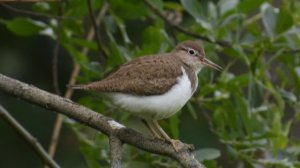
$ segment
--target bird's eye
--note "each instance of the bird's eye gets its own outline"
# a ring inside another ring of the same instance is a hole
[[[197,56],[198,54],[198,52],[193,49],[189,48],[188,49],[188,53],[193,56]]]

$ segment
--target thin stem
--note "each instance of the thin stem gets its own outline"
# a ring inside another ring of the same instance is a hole
[[[52,68],[52,74],[54,90],[56,94],[61,95],[61,92],[59,88],[58,71],[58,60],[60,48],[61,29],[61,20],[60,15],[61,17],[63,12],[62,9],[62,1],[60,0],[57,1],[58,7],[58,12],[57,12],[59,17],[57,19],[57,25],[58,23],[57,30],[57,38],[56,43],[53,50]]]
[[[41,159],[43,161],[50,167],[53,168],[58,168],[60,167],[47,153],[43,148],[36,138],[35,138],[16,120],[12,117],[8,111],[0,105],[0,117],[18,133],[32,148]]]
[[[89,13],[93,28],[94,28],[95,35],[96,41],[97,44],[100,57],[100,61],[102,66],[106,65],[105,64],[106,56],[102,50],[100,49],[102,48],[99,31],[98,30],[100,20],[96,20],[95,16],[94,15],[92,7],[92,3],[91,0],[87,0]],[[100,14],[102,10],[106,11],[109,6],[108,7],[108,3],[105,3],[100,11]]]
[[[0,4],[0,5],[9,10],[16,13],[23,15],[25,15],[37,17],[49,18],[54,19],[52,18],[60,19],[58,18],[63,19],[76,19],[78,18],[66,17],[60,16],[47,14],[36,12],[34,12],[26,10],[16,8],[11,6],[4,3]]]

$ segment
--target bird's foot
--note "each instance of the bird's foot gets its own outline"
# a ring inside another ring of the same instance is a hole
[[[177,152],[183,149],[188,150],[193,150],[194,148],[195,147],[191,144],[186,144],[182,142],[179,140],[174,139],[170,139],[166,141],[170,142],[176,152]]]

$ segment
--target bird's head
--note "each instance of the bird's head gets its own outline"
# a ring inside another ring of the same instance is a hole
[[[188,40],[190,41],[185,41],[178,44],[174,50],[175,55],[179,57],[187,66],[189,66],[195,70],[195,72],[199,72],[204,66],[207,66],[219,71],[223,70],[222,69],[220,66],[214,63],[208,59],[206,57],[204,50],[201,45],[195,42]]]

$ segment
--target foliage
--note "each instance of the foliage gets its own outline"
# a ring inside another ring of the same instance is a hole
[[[161,123],[169,133],[185,142],[192,142],[196,147],[195,155],[209,167],[256,167],[300,167],[300,145],[299,134],[290,134],[294,124],[300,121],[300,104],[299,100],[300,90],[300,17],[299,13],[300,3],[295,0],[280,1],[276,3],[265,0],[224,0],[206,1],[190,0],[170,1],[157,0],[151,1],[158,10],[163,13],[175,14],[174,25],[176,19],[182,20],[179,25],[190,32],[194,32],[202,36],[208,37],[212,42],[202,41],[208,57],[221,65],[224,69],[221,73],[206,69],[199,74],[199,90],[185,108],[177,115]],[[81,74],[78,78],[78,83],[85,83],[99,78],[118,65],[138,56],[169,51],[175,46],[175,42],[194,38],[185,33],[175,30],[173,25],[169,25],[142,1],[138,0],[129,0],[93,1],[93,11],[100,11],[105,2],[111,6],[104,17],[99,30],[102,43],[101,47],[107,57],[106,67],[94,61],[99,60],[96,42],[86,41],[85,35],[90,26],[88,9],[86,1],[73,0],[61,2],[60,7],[55,3],[40,2],[32,6],[33,11],[49,15],[56,15],[58,8],[62,8],[62,19],[36,20],[24,17],[19,17],[8,20],[0,19],[1,23],[8,29],[19,36],[40,35],[45,35],[54,40],[58,40],[64,48],[81,67]],[[80,149],[86,160],[88,166],[92,168],[103,167],[109,167],[109,152],[107,138],[103,135],[73,122],[66,122],[73,129],[81,143]],[[173,160],[144,152],[126,145],[123,150],[123,161],[124,167],[174,167],[178,166]],[[79,98],[78,102],[116,119],[128,125],[133,125],[128,115],[120,113],[104,101],[100,101],[88,95]],[[80,52],[82,47],[86,47],[92,52],[89,57]],[[230,46],[217,45],[216,41],[226,41]]]

